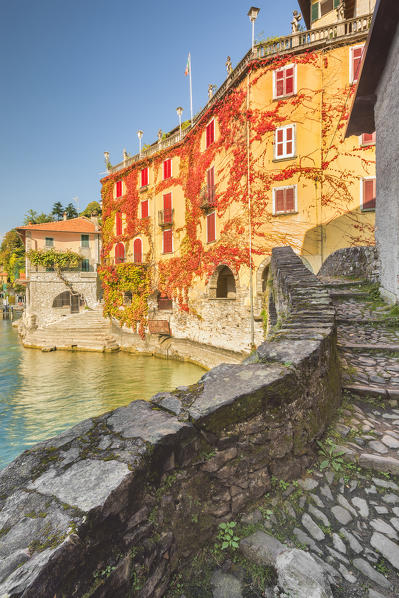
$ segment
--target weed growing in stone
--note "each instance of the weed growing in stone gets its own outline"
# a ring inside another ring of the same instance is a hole
[[[219,524],[219,532],[217,537],[221,542],[221,549],[224,550],[229,549],[236,550],[239,546],[239,537],[235,535],[236,522],[232,521],[228,522]]]
[[[319,453],[324,459],[320,462],[319,467],[321,471],[329,467],[330,467],[335,471],[341,471],[344,469],[345,463],[342,456],[346,452],[338,449],[331,439],[327,438],[324,444],[318,440],[317,443],[320,448]]]

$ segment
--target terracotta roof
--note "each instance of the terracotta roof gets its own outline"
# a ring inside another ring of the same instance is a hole
[[[38,224],[32,224],[24,226],[16,227],[16,230],[33,230],[57,232],[65,232],[88,233],[94,233],[99,231],[94,222],[87,218],[83,217],[78,217],[78,218]]]

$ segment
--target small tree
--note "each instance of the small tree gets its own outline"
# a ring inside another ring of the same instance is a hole
[[[70,203],[66,206],[65,210],[66,216],[67,214],[67,219],[70,219],[78,217],[78,213],[76,209],[72,203]]]

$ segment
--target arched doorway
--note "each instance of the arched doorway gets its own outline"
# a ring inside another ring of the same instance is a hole
[[[227,266],[223,266],[219,271],[217,280],[216,291],[216,298],[229,298],[231,299],[236,297],[236,286],[234,276],[231,270]]]

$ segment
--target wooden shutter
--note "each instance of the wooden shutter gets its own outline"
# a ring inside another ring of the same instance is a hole
[[[210,205],[213,205],[214,201],[214,167],[211,168],[207,170],[207,199]]]
[[[208,243],[216,240],[216,228],[215,226],[216,222],[216,217],[215,212],[213,212],[207,216],[207,241]]]
[[[294,140],[294,126],[290,126],[285,128],[286,141],[285,154],[285,155],[289,156],[293,154]]]
[[[285,68],[284,74],[285,72],[285,95],[288,95],[294,93],[294,67],[290,67],[286,69]]]
[[[117,181],[116,184],[116,197],[121,197],[122,195],[122,181]]]
[[[295,211],[295,202],[294,187],[290,187],[285,189],[285,211],[287,212],[291,212]]]
[[[362,210],[375,210],[376,206],[376,179],[368,179],[363,181],[363,201]]]
[[[351,49],[352,53],[352,72],[353,78],[352,82],[357,82],[358,77],[360,68],[363,50],[363,47],[356,47],[358,48],[353,48]]]
[[[124,256],[125,254],[124,247],[123,243],[118,243],[115,248],[115,262],[116,264],[123,263],[124,261]]]
[[[120,212],[116,212],[116,235],[121,235],[122,233],[122,216]]]
[[[141,187],[144,187],[148,185],[149,177],[149,172],[148,167],[141,170]]]
[[[276,71],[275,77],[276,91],[276,97],[279,97],[284,95],[284,70],[278,70],[280,71]]]
[[[333,10],[333,0],[322,0],[320,4],[321,10],[321,16],[323,16],[329,12]]]
[[[168,159],[163,162],[163,178],[166,179],[171,177],[171,159]]]
[[[171,253],[172,251],[172,229],[168,229],[163,231],[163,253]]]
[[[142,243],[141,239],[135,239],[133,246],[134,259],[134,263],[142,263]]]
[[[209,147],[214,141],[214,122],[213,120],[207,125],[206,130],[206,147]]]
[[[312,4],[311,11],[311,18],[312,22],[318,19],[319,17],[319,2],[315,2],[317,3]]]
[[[147,218],[149,214],[149,211],[148,200],[146,200],[141,202],[141,218]]]
[[[284,156],[284,130],[281,128],[276,130],[276,158]]]
[[[276,189],[275,192],[275,212],[283,212],[284,210],[284,190],[282,189]]]

